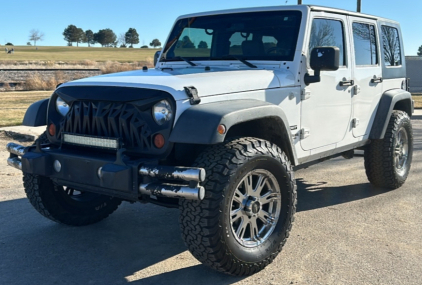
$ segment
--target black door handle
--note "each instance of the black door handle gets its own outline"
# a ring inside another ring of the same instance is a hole
[[[371,83],[382,83],[383,81],[382,77],[377,77],[379,78],[373,78],[371,79]]]
[[[350,86],[354,85],[354,80],[343,80],[345,81],[340,81],[340,86]]]

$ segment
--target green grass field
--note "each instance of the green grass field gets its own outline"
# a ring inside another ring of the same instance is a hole
[[[19,125],[21,125],[23,120],[24,115],[28,107],[33,103],[39,100],[50,97],[53,91],[31,91],[29,92],[0,92],[0,127]]]
[[[87,60],[102,62],[107,61],[129,62],[138,61],[145,61],[152,60],[155,52],[160,49],[154,49],[150,48],[146,49],[136,48],[113,48],[91,47],[55,47],[41,46],[37,49],[32,46],[14,46],[14,54],[5,54],[4,48],[6,47],[11,50],[12,46],[2,46],[0,48],[0,63],[7,63],[7,61],[54,61],[71,62]]]

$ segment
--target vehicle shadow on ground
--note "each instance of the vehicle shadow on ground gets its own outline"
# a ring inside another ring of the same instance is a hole
[[[70,227],[54,223],[44,218],[34,210],[26,199],[19,199],[0,203],[0,222],[1,226],[0,239],[0,284],[7,284],[45,284],[143,284],[232,284],[244,279],[219,273],[199,263],[188,253],[180,235],[178,223],[178,210],[162,208],[156,206],[124,203],[118,211],[105,220],[94,225],[82,227]],[[349,202],[385,193],[385,191],[373,187],[368,183],[336,187],[327,187],[325,182],[311,184],[298,178],[298,211],[305,211]]]
[[[214,271],[196,261],[187,251],[181,238],[178,223],[179,210],[162,208],[156,206],[124,203],[118,211],[102,222],[84,227],[71,227],[54,223],[44,218],[34,210],[25,198],[0,203],[0,284],[166,284],[232,284],[242,279]]]
[[[328,207],[363,199],[386,193],[391,190],[389,190],[373,187],[369,182],[365,183],[335,187],[331,186],[325,186],[328,182],[307,183],[304,179],[300,178],[296,180],[298,189],[297,190],[298,199],[297,212],[305,211]]]

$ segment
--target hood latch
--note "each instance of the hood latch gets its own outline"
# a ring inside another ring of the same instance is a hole
[[[193,86],[187,86],[189,87],[184,87],[184,89],[186,93],[190,99],[190,104],[193,105],[199,104],[201,101],[201,99],[199,98],[197,89]]]

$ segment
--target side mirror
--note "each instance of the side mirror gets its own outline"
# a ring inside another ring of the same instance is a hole
[[[157,51],[154,55],[154,65],[155,67],[161,54],[161,51]]]
[[[310,66],[315,72],[313,76],[311,76],[307,73],[304,78],[306,86],[312,83],[320,82],[320,71],[336,71],[339,67],[339,56],[340,52],[338,47],[316,47],[312,49],[310,59]]]

